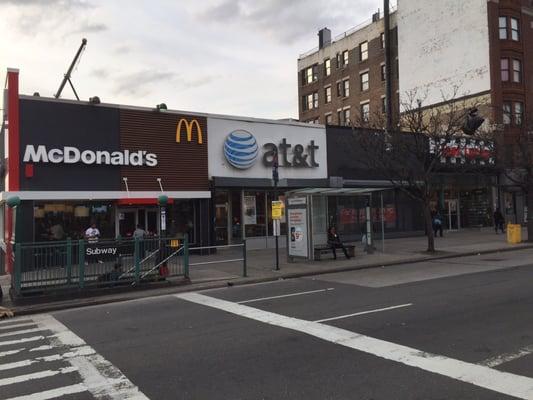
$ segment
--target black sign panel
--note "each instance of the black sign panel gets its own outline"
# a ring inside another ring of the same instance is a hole
[[[85,154],[89,157],[97,151],[111,152],[120,151],[119,122],[119,109],[81,104],[71,104],[52,100],[21,98],[20,103],[20,190],[57,191],[61,190],[76,191],[116,191],[121,189],[120,166],[101,163],[85,163],[81,161],[67,164],[53,161],[61,158],[65,149],[69,149],[72,157],[76,158],[76,152],[91,151]],[[32,156],[24,160],[25,153]]]

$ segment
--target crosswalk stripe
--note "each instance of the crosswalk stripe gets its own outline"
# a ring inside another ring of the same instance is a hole
[[[87,391],[87,387],[83,384],[77,384],[73,385],[67,386],[32,394],[20,396],[4,400],[47,400],[57,398],[66,395],[79,393]]]
[[[0,338],[10,336],[21,335],[30,333],[41,332],[46,329],[40,328],[31,328],[33,329],[28,329],[16,331],[12,331],[4,333],[0,333]]]
[[[77,367],[66,367],[58,370],[47,370],[34,373],[26,374],[8,378],[0,379],[0,386],[4,386],[11,385],[16,383],[25,382],[32,380],[45,378],[55,376],[55,375],[66,374],[78,371]]]
[[[0,352],[0,357],[8,356],[11,355],[16,354],[26,349],[24,348],[19,348],[21,349],[16,349],[8,351],[2,352]]]
[[[0,342],[0,346],[7,346],[15,344],[25,343],[35,341],[41,340],[45,339],[45,336],[39,335],[41,336],[36,336],[25,338],[15,340],[1,341]]]
[[[18,319],[14,318],[16,319],[9,319],[4,321],[0,321],[0,326],[2,326],[2,327],[16,324],[33,322],[32,319],[27,319],[29,318],[23,319]]]
[[[13,324],[15,325],[0,326],[0,331],[5,330],[12,329],[16,328],[25,327],[36,325],[35,322],[26,322],[28,323]]]
[[[56,354],[48,356],[39,357],[32,359],[23,360],[15,362],[4,364],[0,364],[0,371],[12,369],[19,368],[42,362],[47,362],[60,361],[71,358],[76,357],[82,357],[91,355],[95,353],[94,349],[88,346],[82,346],[84,347],[77,348],[72,351],[61,354]]]

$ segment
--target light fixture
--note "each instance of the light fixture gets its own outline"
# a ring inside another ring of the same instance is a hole
[[[157,104],[156,106],[156,110],[160,111],[163,110],[167,110],[167,105],[164,103],[160,103],[162,104]]]
[[[100,104],[101,102],[99,97],[97,96],[93,96],[95,97],[90,97],[89,99],[89,103],[94,104]]]

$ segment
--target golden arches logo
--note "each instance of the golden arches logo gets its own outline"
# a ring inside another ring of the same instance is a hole
[[[179,143],[181,142],[181,132],[184,125],[187,138],[187,142],[191,142],[193,134],[193,128],[196,127],[197,139],[197,144],[203,144],[203,139],[202,130],[200,125],[197,119],[192,119],[191,121],[187,121],[184,117],[178,121],[176,132],[176,142]]]

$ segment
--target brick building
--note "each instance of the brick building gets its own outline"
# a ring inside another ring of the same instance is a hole
[[[330,29],[324,28],[319,33],[319,47],[300,56],[298,60],[298,79],[299,117],[301,121],[334,125],[345,125],[351,121],[360,122],[382,115],[385,108],[385,49],[384,20],[377,12],[371,20],[340,35],[332,41]],[[391,13],[392,60],[395,60],[393,71],[393,93],[398,94],[397,42],[396,13]],[[398,103],[397,98],[393,100],[395,110]]]

